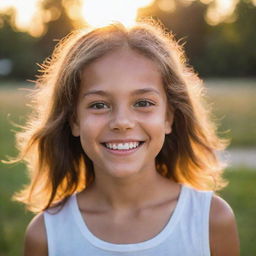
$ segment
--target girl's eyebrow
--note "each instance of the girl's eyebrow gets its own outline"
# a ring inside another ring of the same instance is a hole
[[[108,96],[108,93],[106,91],[100,90],[90,90],[92,91],[85,92],[83,95],[83,97],[85,97],[89,95],[97,95],[104,96]]]
[[[154,93],[158,95],[160,95],[160,92],[157,90],[153,88],[141,88],[143,89],[138,89],[133,91],[131,94],[134,95],[138,95],[148,93]],[[90,90],[92,91],[85,92],[83,95],[83,97],[85,97],[89,95],[96,95],[105,96],[109,96],[109,93],[103,90]]]
[[[146,88],[138,89],[132,92],[132,95],[135,95],[149,93],[154,93],[160,95],[160,92],[159,91],[155,89],[150,87],[151,88]]]

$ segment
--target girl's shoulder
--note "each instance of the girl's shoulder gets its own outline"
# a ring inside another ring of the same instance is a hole
[[[226,201],[217,195],[213,195],[211,202],[210,215],[210,237],[211,251],[211,255],[226,255],[239,256],[239,242],[238,233],[236,225],[235,217],[232,209]]]
[[[219,225],[224,224],[231,221],[233,219],[235,219],[233,211],[229,204],[222,198],[219,196],[215,194],[214,194],[212,198],[211,205],[210,218],[210,222],[214,225]]]
[[[47,256],[48,254],[47,237],[45,228],[44,219],[43,213],[40,213],[34,217],[29,224],[26,230],[25,237],[24,255],[27,256],[37,255],[38,256]]]

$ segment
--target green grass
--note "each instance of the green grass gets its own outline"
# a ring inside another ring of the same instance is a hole
[[[21,188],[26,181],[26,177],[23,164],[11,166],[0,163],[0,208],[0,256],[4,256],[21,255],[23,234],[27,224],[32,215],[24,211],[24,207],[17,203],[11,201],[10,199],[15,191]],[[17,153],[14,147],[14,130],[18,130],[10,123],[24,123],[25,114],[29,111],[24,107],[27,101],[24,96],[27,92],[21,91],[17,88],[14,89],[2,88],[0,90],[0,159],[6,159],[6,155],[13,156]]]
[[[13,193],[21,188],[27,181],[24,165],[20,164],[12,166],[5,165],[0,162],[0,239],[0,256],[22,255],[23,236],[26,226],[33,215],[25,210],[23,206],[10,200]],[[232,128],[232,134],[238,137],[233,138],[234,145],[251,146],[256,146],[256,139],[254,127],[256,119],[256,106],[254,101],[255,97],[255,88],[248,85],[243,87],[245,90],[237,88],[226,88],[226,83],[215,89],[211,88],[210,93],[210,97],[215,100],[216,110],[219,116],[226,115],[223,121],[222,129],[228,129]],[[256,235],[256,170],[236,169],[238,170],[226,170],[225,177],[230,181],[230,185],[219,194],[231,205],[236,215],[241,241],[241,256],[249,256],[256,255],[256,244],[254,243]],[[16,89],[9,89],[0,87],[0,159],[5,158],[5,155],[15,156],[16,152],[14,148],[14,133],[10,131],[14,127],[10,124],[10,120],[17,123],[23,123],[25,114],[29,111],[24,107],[27,102],[25,98],[26,92],[20,91]]]
[[[219,128],[220,134],[224,135],[224,137],[231,138],[231,147],[256,147],[256,85],[256,79],[249,79],[245,80],[239,79],[214,80],[207,80],[206,84],[209,89],[209,100],[212,104],[212,108],[215,115],[220,125]],[[229,132],[225,134],[226,131],[230,131]]]
[[[232,169],[234,170],[227,170],[225,174],[226,179],[229,181],[229,185],[219,194],[231,205],[236,216],[241,244],[241,256],[249,256],[256,255],[256,246],[255,242],[256,232],[256,176],[256,170]]]

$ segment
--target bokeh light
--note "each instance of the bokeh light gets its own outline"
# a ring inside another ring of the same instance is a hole
[[[158,2],[158,6],[162,11],[167,12],[171,12],[175,11],[176,7],[176,5],[175,1],[171,0],[172,1],[168,0],[161,0],[159,1]]]
[[[0,13],[7,13],[14,12],[14,16],[12,18],[12,23],[11,25],[16,29],[23,32],[27,32],[33,36],[35,37],[40,36],[43,32],[44,29],[41,15],[40,0],[1,0],[0,3]]]
[[[61,3],[64,7],[75,28],[83,26],[87,24],[94,27],[102,26],[117,20],[127,26],[132,25],[138,17],[138,10],[149,6],[153,4],[156,0],[62,0]],[[11,24],[13,28],[19,31],[26,32],[35,37],[42,36],[46,30],[46,24],[51,21],[58,19],[61,14],[59,9],[55,7],[44,9],[43,4],[45,0],[0,0],[0,14],[6,14],[11,16]],[[207,23],[211,25],[217,25],[221,22],[231,22],[235,21],[235,10],[239,0],[179,0],[179,2],[185,6],[191,5],[194,1],[199,1],[208,6],[205,18]],[[158,0],[157,3],[158,8],[165,12],[175,12],[176,8],[176,0]],[[0,16],[0,27],[3,26],[3,21]],[[256,6],[256,0],[247,0],[250,1]]]
[[[239,0],[215,0],[215,1],[211,3],[207,11],[206,16],[206,20],[208,24],[212,25],[216,25],[224,21],[233,21],[235,17],[234,14],[235,9],[237,4],[238,4]]]

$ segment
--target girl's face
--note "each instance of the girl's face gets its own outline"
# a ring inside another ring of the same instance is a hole
[[[166,134],[171,132],[172,118],[172,113],[167,112],[167,99],[163,86],[160,72],[157,66],[153,61],[130,49],[126,48],[117,50],[108,54],[93,62],[84,69],[82,75],[80,93],[77,108],[77,121],[71,124],[73,136],[80,136],[80,141],[85,152],[93,162],[96,179],[100,176],[106,177],[106,175],[111,177],[122,178],[146,172],[156,171],[155,164],[155,158],[161,149],[163,145]]]

